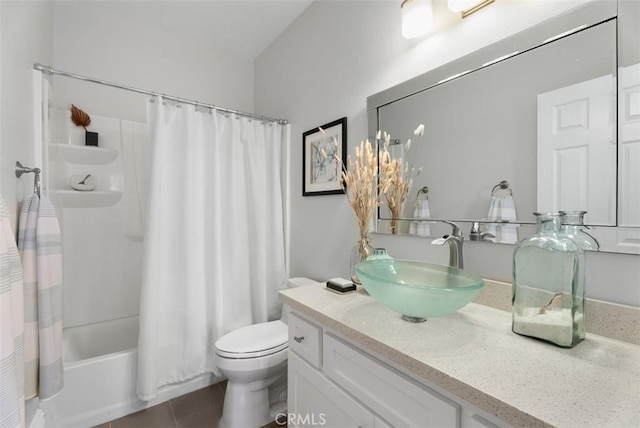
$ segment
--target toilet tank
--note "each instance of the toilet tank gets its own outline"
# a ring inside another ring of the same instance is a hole
[[[309,286],[323,286],[324,284],[308,278],[302,277],[296,277],[287,279],[287,288],[293,288]],[[287,323],[288,314],[291,310],[289,306],[283,303],[282,308],[281,321]]]

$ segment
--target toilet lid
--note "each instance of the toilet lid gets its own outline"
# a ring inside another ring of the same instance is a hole
[[[288,348],[288,328],[286,324],[279,320],[274,321],[256,324],[243,327],[233,331],[225,335],[216,341],[215,345],[217,354],[223,357],[230,358],[253,358],[272,354]]]

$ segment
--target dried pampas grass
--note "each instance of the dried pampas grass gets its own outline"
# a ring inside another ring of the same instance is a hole
[[[355,149],[355,160],[348,155],[346,164],[338,155],[334,155],[341,168],[341,184],[356,216],[361,236],[366,234],[372,216],[376,208],[381,205],[380,195],[384,195],[392,216],[392,232],[396,233],[401,210],[407,195],[413,183],[413,178],[421,172],[421,168],[417,170],[401,159],[393,159],[389,152],[390,135],[384,132],[384,140],[383,149],[379,151],[379,160],[375,153],[370,140],[362,141]],[[415,135],[423,136],[424,131],[424,125],[420,124],[414,132]],[[404,150],[405,156],[411,146],[411,140],[407,140]],[[380,130],[375,138],[379,141],[381,137]],[[323,129],[319,128],[320,132],[324,133]],[[327,156],[323,150],[322,155]],[[334,140],[334,145],[338,142]]]
[[[380,181],[379,186],[389,208],[391,215],[391,229],[393,234],[397,234],[398,220],[407,195],[412,186],[414,177],[421,173],[421,168],[417,170],[409,165],[404,159],[408,153],[411,147],[411,139],[408,140],[403,149],[403,157],[399,159],[392,158],[389,152],[390,135],[385,132],[384,137],[383,149],[379,151],[380,165]],[[420,124],[414,132],[414,135],[422,136],[424,132],[424,125]],[[378,141],[382,137],[379,130],[377,137]]]
[[[368,229],[370,220],[376,208],[380,205],[378,195],[378,160],[372,147],[371,143],[367,140],[360,143],[355,150],[355,159],[347,155],[347,165],[342,167],[342,185],[349,202],[353,209],[356,216],[361,236],[365,234]],[[337,159],[342,165],[342,160]]]

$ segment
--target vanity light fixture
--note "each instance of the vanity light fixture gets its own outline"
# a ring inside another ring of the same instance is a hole
[[[448,0],[448,7],[451,11],[456,12],[462,12],[462,18],[464,18],[484,7],[494,2],[496,0]]]
[[[408,39],[415,38],[426,33],[428,31],[433,28],[433,15],[432,0],[403,0],[401,5],[402,36]]]

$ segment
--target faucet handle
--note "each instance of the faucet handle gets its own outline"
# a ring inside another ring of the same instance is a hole
[[[452,236],[459,238],[463,237],[463,235],[461,229],[458,224],[455,223],[451,221],[445,220],[441,220],[441,222],[448,224],[452,227]]]
[[[477,241],[481,240],[480,223],[481,222],[475,221],[472,224],[469,234],[469,239],[472,241]]]
[[[445,235],[442,237],[434,239],[431,241],[431,245],[435,245],[440,246],[444,245],[447,241],[448,235]]]

